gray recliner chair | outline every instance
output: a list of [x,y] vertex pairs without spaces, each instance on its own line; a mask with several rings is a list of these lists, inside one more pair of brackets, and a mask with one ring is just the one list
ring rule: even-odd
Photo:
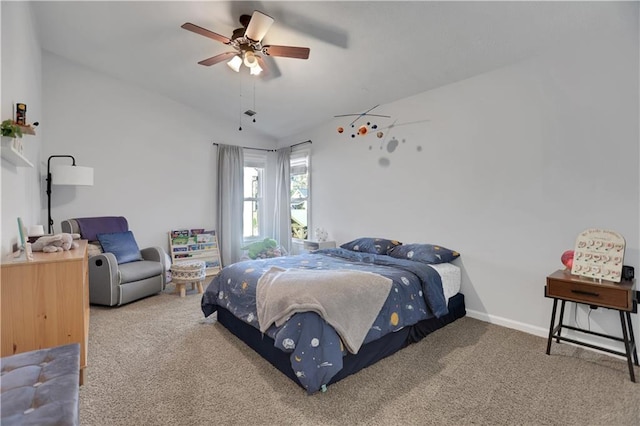
[[166,257],[164,249],[160,247],[150,247],[139,250],[141,260],[130,261],[119,264],[115,254],[103,250],[98,240],[97,234],[124,233],[129,230],[126,218],[119,216],[105,216],[100,217],[67,219],[61,223],[62,232],[81,234],[81,239],[89,240],[89,296],[91,304],[111,306],[118,306],[164,291],[166,284]]

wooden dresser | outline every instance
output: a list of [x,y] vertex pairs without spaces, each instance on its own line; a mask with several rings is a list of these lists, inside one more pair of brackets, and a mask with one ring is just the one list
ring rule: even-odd
[[79,248],[63,252],[51,253],[34,252],[32,261],[16,261],[10,257],[3,259],[1,267],[0,293],[1,301],[1,357],[29,351],[73,343],[80,343],[80,384],[84,383],[84,374],[87,363],[87,349],[89,325],[89,303],[87,241],[79,240]]

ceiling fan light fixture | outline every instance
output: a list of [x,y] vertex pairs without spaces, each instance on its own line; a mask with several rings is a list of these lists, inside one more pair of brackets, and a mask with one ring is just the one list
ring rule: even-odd
[[244,63],[246,67],[252,68],[259,65],[258,64],[257,58],[254,52],[249,50],[244,53]]
[[260,75],[260,74],[263,70],[260,66],[260,65],[256,63],[256,65],[250,68],[250,75]]
[[268,30],[274,22],[273,18],[259,11],[255,10],[252,15],[250,19],[249,23],[246,29],[245,36],[251,40],[256,42],[260,42],[265,35]]
[[227,64],[230,68],[236,72],[239,72],[241,64],[242,64],[242,59],[237,55],[227,62]]

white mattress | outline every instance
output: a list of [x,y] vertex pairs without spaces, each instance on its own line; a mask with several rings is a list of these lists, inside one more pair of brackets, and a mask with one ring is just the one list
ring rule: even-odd
[[459,292],[461,284],[461,271],[459,267],[450,263],[443,263],[439,264],[433,264],[429,265],[437,271],[441,277],[445,299],[447,300]]

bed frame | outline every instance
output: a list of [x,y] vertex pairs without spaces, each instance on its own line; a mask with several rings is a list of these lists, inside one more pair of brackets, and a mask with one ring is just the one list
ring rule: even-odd
[[[445,326],[466,315],[465,303],[463,294],[459,293],[450,298],[448,305],[450,313],[440,318],[433,318],[421,321],[414,325],[386,335],[379,339],[368,343],[362,346],[357,354],[348,353],[343,359],[343,369],[332,378],[328,384],[334,383],[371,365],[411,344],[419,341],[432,332]],[[252,326],[239,319],[223,307],[217,306],[217,321],[297,384],[302,387],[299,381],[291,367],[290,354],[282,351],[275,347],[273,339]]]

